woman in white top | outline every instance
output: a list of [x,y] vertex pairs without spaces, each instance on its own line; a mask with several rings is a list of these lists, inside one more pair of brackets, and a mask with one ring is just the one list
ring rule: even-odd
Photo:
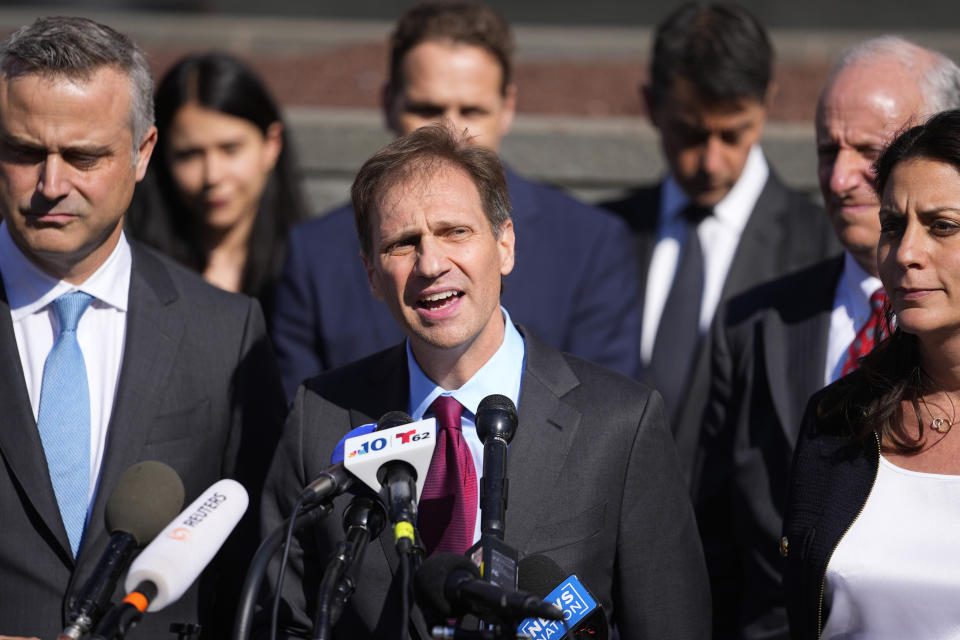
[[781,551],[786,560],[784,581],[793,638],[960,638],[960,426],[952,428],[960,419],[960,111],[946,111],[901,134],[877,161],[877,189],[881,199],[878,269],[892,309],[895,332],[862,361],[861,368],[814,396],[808,407],[793,466]]

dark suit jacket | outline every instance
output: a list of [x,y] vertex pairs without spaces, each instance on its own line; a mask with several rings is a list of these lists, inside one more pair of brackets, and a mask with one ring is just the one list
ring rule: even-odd
[[[0,398],[5,416],[0,435],[0,513],[3,521],[0,545],[0,582],[4,584],[0,605],[0,633],[53,639],[64,628],[69,608],[92,573],[110,538],[104,523],[104,508],[121,474],[138,460],[162,460],[181,475],[188,503],[221,477],[234,477],[244,483],[251,494],[251,515],[227,543],[235,555],[202,576],[203,587],[194,586],[176,603],[159,613],[147,613],[135,632],[137,638],[170,639],[170,622],[200,622],[223,638],[233,624],[228,612],[235,606],[236,582],[241,579],[258,505],[257,494],[271,449],[275,446],[284,412],[283,394],[257,302],[213,288],[196,275],[131,242],[133,260],[123,359],[92,513],[78,557],[74,560],[56,501],[22,371],[5,293],[0,298],[0,354],[8,369],[0,379]],[[112,601],[122,598],[122,581]]]
[[788,631],[781,587],[781,559],[777,553],[786,496],[788,472],[808,397],[823,386],[832,305],[844,258],[838,256],[760,286],[734,298],[719,308],[713,328],[711,389],[694,474],[695,504],[711,577],[714,605],[715,637],[788,638]]
[[[813,263],[839,251],[839,246],[826,213],[803,194],[786,188],[771,169],[769,177],[743,231],[723,287],[721,301],[760,283]],[[681,461],[689,478],[709,387],[709,336],[701,344],[688,379],[686,401],[672,410],[671,420]],[[630,226],[633,233],[637,268],[641,278],[640,306],[644,304],[647,274],[657,236],[660,190],[660,184],[636,190],[625,199],[603,205],[621,216]],[[657,383],[642,376],[640,380],[655,388]]]
[[817,408],[820,400],[829,392],[836,391],[837,386],[850,382],[859,372],[855,372],[835,382],[829,387],[811,398],[804,415],[791,470],[784,519],[781,553],[786,556],[783,572],[784,591],[791,637],[796,640],[818,640],[831,603],[822,599],[823,583],[830,557],[841,539],[863,508],[877,477],[880,453],[880,439],[878,434],[855,443],[850,435],[851,427],[838,413],[822,420],[818,415]]
[[[526,343],[526,359],[519,403],[519,427],[508,451],[509,500],[505,524],[506,542],[524,555],[545,553],[571,573],[576,573],[617,624],[624,640],[643,638],[709,638],[709,598],[700,545],[659,395],[626,378],[549,347],[521,328]],[[311,380],[299,390],[267,482],[264,498],[265,532],[273,529],[285,518],[302,487],[324,468],[339,438],[353,426],[375,421],[382,413],[409,406],[406,354],[402,345]],[[392,535],[387,531],[369,548],[360,574],[358,589],[339,622],[338,638],[397,637],[400,602]],[[337,499],[335,512],[314,529],[303,532],[293,553],[284,588],[287,632],[303,636],[309,632],[315,608],[317,584],[331,547],[342,538],[341,513],[349,498]],[[427,637],[421,614],[414,611],[414,636]]]
[[[633,377],[638,367],[639,321],[636,292],[639,285],[636,273],[623,267],[630,262],[631,247],[626,228],[611,214],[581,203],[553,189],[525,180],[507,169],[507,178],[516,237],[516,259],[513,271],[505,279],[502,300],[515,322],[523,323],[553,346]],[[273,327],[273,336],[284,384],[290,398],[303,379],[350,362],[400,342],[404,336],[386,306],[372,297],[362,263],[352,207],[345,206],[317,220],[298,225],[291,234],[286,265],[277,289]]]

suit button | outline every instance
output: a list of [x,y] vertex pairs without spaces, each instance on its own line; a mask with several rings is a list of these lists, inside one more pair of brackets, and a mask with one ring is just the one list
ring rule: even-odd
[[783,536],[780,541],[779,548],[780,555],[785,558],[788,557],[788,550],[789,542],[787,537]]

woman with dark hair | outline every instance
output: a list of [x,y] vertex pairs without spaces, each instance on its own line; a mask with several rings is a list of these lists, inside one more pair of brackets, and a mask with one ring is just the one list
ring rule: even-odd
[[158,86],[155,99],[159,144],[143,185],[139,189],[127,221],[131,234],[199,272],[210,282],[224,289],[243,292],[259,299],[269,322],[275,283],[283,264],[287,234],[292,225],[303,218],[303,207],[293,159],[279,110],[257,76],[238,59],[220,52],[184,57],[165,74]]
[[876,187],[881,199],[878,271],[891,304],[887,325],[896,329],[862,361],[860,368],[812,397],[807,409],[793,465],[781,550],[786,559],[784,578],[792,636],[798,638],[960,638],[960,439],[960,428],[953,434],[960,412],[960,111],[946,111],[901,134],[878,159]]

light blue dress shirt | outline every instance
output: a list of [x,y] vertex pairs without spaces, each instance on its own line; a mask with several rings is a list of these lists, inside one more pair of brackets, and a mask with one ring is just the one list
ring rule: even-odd
[[[501,307],[505,323],[504,340],[496,352],[477,372],[474,376],[458,389],[445,390],[427,377],[419,366],[410,349],[409,339],[406,344],[409,379],[409,399],[410,415],[415,421],[423,419],[433,401],[440,395],[453,396],[465,409],[462,416],[462,432],[470,449],[479,482],[482,477],[483,445],[477,434],[474,420],[479,403],[488,395],[499,394],[506,396],[519,406],[519,398],[525,358],[525,345],[522,337],[513,324],[507,311]],[[474,541],[479,540],[481,519],[478,505]]]

